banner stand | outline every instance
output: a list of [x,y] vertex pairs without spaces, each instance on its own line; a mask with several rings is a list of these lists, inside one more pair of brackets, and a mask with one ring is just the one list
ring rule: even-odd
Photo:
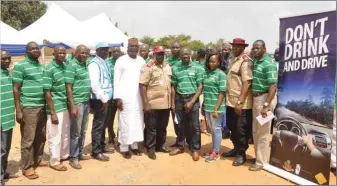
[[267,171],[282,177],[287,179],[297,184],[302,185],[317,185],[317,184],[310,181],[302,178],[293,174],[278,168],[273,166],[269,164],[265,164],[267,165],[264,165],[263,169]]

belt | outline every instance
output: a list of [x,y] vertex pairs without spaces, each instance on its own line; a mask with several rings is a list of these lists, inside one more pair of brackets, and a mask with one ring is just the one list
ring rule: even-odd
[[269,92],[262,92],[254,94],[253,93],[253,97],[257,97],[263,95],[263,94],[267,94]]
[[182,97],[185,98],[189,98],[194,96],[196,94],[181,94],[177,93],[177,95]]

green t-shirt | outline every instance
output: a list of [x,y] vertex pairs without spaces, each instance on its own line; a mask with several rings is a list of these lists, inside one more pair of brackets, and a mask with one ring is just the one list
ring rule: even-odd
[[[222,71],[219,69],[217,69],[213,71],[208,71],[204,73],[203,80],[204,91],[203,89],[204,97],[204,107],[206,112],[213,112],[219,96],[219,92],[225,92],[226,90],[226,74]],[[225,98],[218,110],[218,113],[224,113],[225,111]]]
[[1,90],[0,94],[1,96],[1,105],[0,103],[1,109],[0,113],[1,121],[1,126],[3,131],[6,131],[11,129],[14,128],[15,124],[15,116],[14,111],[15,113],[14,100],[13,89],[12,80],[7,69],[2,69],[1,67],[1,75],[0,79],[1,85],[0,91]]
[[205,68],[205,61],[204,60],[202,61],[194,60],[193,62],[197,65],[203,68]]
[[34,107],[41,107],[45,106],[45,98],[42,84],[44,67],[39,62],[32,59],[27,56],[24,60],[15,65],[13,71],[12,75],[12,79],[14,83],[21,83],[22,85],[21,89],[20,102],[21,106]]
[[176,65],[181,63],[181,59],[179,59],[181,58],[175,59],[171,56],[166,59],[164,60],[167,61],[170,65],[172,69],[175,65]]
[[146,64],[150,62],[151,61],[153,60],[149,57],[145,60]]
[[276,83],[277,81],[278,73],[276,63],[274,63],[272,59],[269,55],[265,54],[260,60],[256,59],[253,60],[253,71],[252,90],[253,94],[267,92],[271,84]]
[[185,66],[184,67],[183,63],[179,63],[175,66],[173,67],[172,72],[172,77],[171,84],[176,86],[176,91],[180,94],[192,94],[196,93],[199,83],[202,83],[203,79],[204,69],[198,66],[192,62],[190,62],[189,65]]
[[114,60],[111,56],[109,59],[108,57],[108,64],[110,69],[111,75],[112,87],[114,84],[114,67],[116,62],[115,59]]
[[[55,62],[55,60],[52,60],[46,67],[43,77],[43,86],[44,90],[50,90],[55,111],[57,113],[67,110],[67,99],[65,83],[64,77],[65,77],[66,64],[62,64],[60,65]],[[50,114],[50,110],[48,105],[46,102],[46,108],[47,114]]]
[[91,85],[90,79],[88,71],[86,64],[84,64],[80,62],[75,58],[73,58],[69,63],[66,68],[65,77],[65,83],[73,84],[73,95],[74,103],[81,103],[88,102],[90,97]]

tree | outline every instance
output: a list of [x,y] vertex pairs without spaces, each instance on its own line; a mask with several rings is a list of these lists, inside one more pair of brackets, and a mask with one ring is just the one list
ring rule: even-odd
[[178,34],[180,35],[170,35],[162,37],[157,40],[156,44],[165,46],[166,47],[172,46],[170,45],[175,41],[179,41],[182,47],[188,46],[189,43],[191,39],[191,36],[183,34]]
[[38,19],[46,12],[47,8],[46,4],[40,1],[19,1],[21,2],[13,1],[1,1],[1,21],[2,21],[7,24],[18,30],[24,29],[24,28],[28,26],[34,22]]
[[223,38],[220,38],[216,40],[215,47],[217,48],[221,48],[222,46],[225,41]]
[[141,43],[149,45],[149,47],[150,47],[154,46],[155,42],[155,39],[153,37],[149,36],[145,36],[141,38],[140,41]]
[[202,41],[198,40],[193,40],[188,44],[190,45],[188,45],[190,49],[194,51],[198,51],[200,49],[205,47],[204,43]]

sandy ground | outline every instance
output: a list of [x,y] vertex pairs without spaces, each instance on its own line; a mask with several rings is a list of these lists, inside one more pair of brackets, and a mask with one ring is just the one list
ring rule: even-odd
[[[239,167],[233,167],[232,164],[233,159],[221,159],[213,163],[206,163],[202,157],[197,163],[193,161],[188,151],[183,154],[171,157],[167,154],[157,153],[157,161],[150,160],[144,153],[142,157],[134,156],[129,160],[124,159],[119,153],[109,154],[110,162],[100,162],[96,160],[81,161],[83,169],[79,170],[75,170],[69,166],[67,161],[63,163],[68,166],[68,171],[64,172],[57,172],[48,167],[41,167],[36,170],[40,177],[38,180],[29,180],[23,176],[19,168],[20,160],[20,137],[19,126],[17,125],[14,130],[12,147],[9,159],[9,172],[19,175],[19,178],[9,180],[6,184],[11,185],[42,185],[40,184],[52,185],[83,184],[88,185],[92,184],[117,185],[155,184],[172,185],[182,184],[207,185],[215,184],[228,185],[236,184],[251,185],[294,185],[285,179],[264,171],[254,172],[248,171],[249,163]],[[89,121],[88,131],[86,136],[85,151],[90,153],[91,147],[91,135],[92,115]],[[211,137],[204,134],[202,136],[202,149],[208,152],[211,148]],[[174,143],[175,137],[172,121],[170,121],[168,128],[168,136],[167,143],[170,145]],[[229,150],[232,146],[230,139],[222,140],[221,148],[221,152]],[[254,157],[254,149],[251,145],[247,153],[249,158]],[[336,183],[336,177],[331,174],[330,184]],[[48,144],[45,148],[46,158],[48,157]]]

